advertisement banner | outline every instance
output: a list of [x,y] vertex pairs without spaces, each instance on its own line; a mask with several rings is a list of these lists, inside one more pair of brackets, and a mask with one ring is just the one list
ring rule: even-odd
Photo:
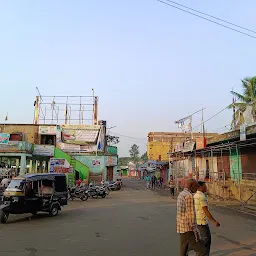
[[50,172],[53,173],[51,172],[64,173],[70,173],[74,170],[72,170],[70,165],[66,159],[55,158],[51,158],[50,161]]
[[39,134],[44,135],[56,135],[56,130],[57,132],[56,126],[39,126]]
[[95,159],[93,160],[92,161],[92,166],[100,166],[101,165],[100,160],[96,159]]
[[206,147],[206,138],[202,137],[204,138],[196,138],[196,149],[202,149]]
[[183,143],[179,143],[175,145],[175,152],[182,152],[183,150]]
[[106,152],[113,155],[117,155],[117,151],[118,153],[117,147],[113,146],[107,146],[106,148]]
[[107,156],[106,159],[106,166],[116,166],[117,164],[117,157]]
[[184,147],[183,152],[189,152],[193,151],[195,144],[195,142],[188,141],[184,143]]
[[95,152],[97,148],[97,145],[80,145],[82,146],[78,145],[65,143],[57,143],[57,147],[62,150],[66,152],[75,152],[73,153],[79,152],[84,153]]
[[32,144],[29,143],[24,141],[9,141],[9,143],[7,144],[0,144],[0,152],[12,152],[23,151],[32,152]]
[[54,168],[53,172],[56,173],[73,173],[73,169],[69,167],[67,168],[68,167],[58,166],[54,166]]
[[54,146],[52,145],[34,145],[33,155],[49,156],[54,156]]
[[0,133],[0,144],[8,144],[10,136],[10,134],[2,133]]
[[91,130],[79,130],[62,128],[62,135],[63,141],[67,143],[83,145],[89,143],[97,143],[97,140],[96,142],[99,132],[98,128],[97,130],[89,129]]
[[63,124],[65,125],[61,125],[62,130],[63,129],[76,130],[99,130],[101,126],[99,125],[84,125],[86,124],[82,125],[81,124],[79,125],[80,124],[75,125],[69,124]]

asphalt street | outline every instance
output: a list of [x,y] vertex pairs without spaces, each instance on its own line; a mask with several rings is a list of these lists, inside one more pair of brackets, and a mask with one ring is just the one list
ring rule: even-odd
[[[43,256],[58,255],[69,256],[73,255],[108,256],[120,256],[179,255],[179,237],[176,233],[176,200],[166,197],[145,189],[144,183],[138,180],[124,179],[124,187],[121,191],[113,192],[105,199],[90,199],[85,202],[76,200],[63,209],[59,216],[52,218],[45,214],[34,217],[28,215],[10,216],[8,223],[0,226],[0,256]],[[223,208],[211,207],[212,212],[221,224],[220,228],[211,227],[213,238],[211,255],[220,256],[225,255],[244,256],[251,256],[256,255],[256,218],[251,216]]]

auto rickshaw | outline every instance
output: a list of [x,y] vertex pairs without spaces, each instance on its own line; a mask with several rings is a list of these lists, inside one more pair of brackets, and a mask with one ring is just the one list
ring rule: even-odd
[[48,212],[50,216],[57,216],[63,205],[67,205],[67,195],[68,195],[66,178],[65,174],[57,173],[45,173],[41,174],[29,174],[21,177],[17,177],[13,178],[4,193],[2,205],[0,205],[1,214],[0,219],[0,223],[6,223],[10,214],[19,214],[30,213],[35,215],[39,212]]

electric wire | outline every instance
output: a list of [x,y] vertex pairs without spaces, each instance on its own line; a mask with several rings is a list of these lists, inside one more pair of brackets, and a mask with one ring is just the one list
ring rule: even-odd
[[[179,7],[163,1],[161,0],[155,0],[169,6],[175,8],[179,10],[187,13],[197,17],[203,19],[207,21],[223,27],[225,28],[241,34],[251,38],[256,39],[256,36],[251,35],[247,33],[241,31],[237,29],[232,28],[228,26],[212,20],[201,16],[192,12],[185,10]],[[166,1],[168,0],[164,0]]]
[[223,22],[228,24],[242,29],[256,34],[256,31],[249,29],[239,25],[233,23],[217,17],[197,10],[184,5],[178,3],[174,1],[169,0],[165,0],[165,1],[170,2],[176,5],[178,5],[185,8],[193,11],[215,19]]

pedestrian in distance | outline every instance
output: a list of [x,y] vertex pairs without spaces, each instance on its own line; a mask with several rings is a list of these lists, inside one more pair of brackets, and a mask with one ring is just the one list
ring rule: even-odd
[[149,189],[150,187],[150,183],[151,179],[149,175],[147,175],[146,178],[146,188]]
[[172,175],[170,175],[170,177],[169,186],[172,197],[174,198],[175,190],[174,180]]
[[214,223],[215,226],[218,227],[220,226],[219,222],[215,220],[213,216],[211,214],[208,207],[208,201],[205,193],[207,192],[207,187],[204,181],[199,181],[199,187],[195,195],[194,194],[194,199],[196,214],[196,218],[197,224],[201,237],[201,238],[204,243],[207,250],[207,255],[210,255],[211,241],[211,231],[210,231],[207,218]]
[[157,178],[156,177],[154,173],[151,178],[151,185],[152,189],[155,189],[156,185]]
[[182,192],[178,195],[177,204],[177,232],[180,236],[180,256],[187,256],[189,248],[193,249],[197,254],[199,256],[208,256],[207,250],[204,244],[200,239],[199,231],[197,227],[196,219],[195,215],[194,202],[193,193],[195,193],[199,187],[199,185],[197,181],[193,179],[188,179],[186,186]]
[[162,188],[163,186],[163,179],[160,175],[159,180],[159,187]]

